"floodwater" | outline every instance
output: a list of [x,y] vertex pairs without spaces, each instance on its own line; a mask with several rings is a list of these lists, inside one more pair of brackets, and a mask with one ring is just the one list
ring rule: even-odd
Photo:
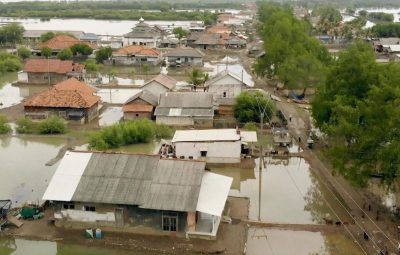
[[[31,18],[25,19],[5,17],[0,17],[0,23],[7,22],[18,22],[22,24],[26,30],[59,30],[82,31],[86,33],[94,33],[100,35],[123,35],[131,31],[132,28],[138,24],[138,21],[126,20],[107,20],[85,19],[52,19],[49,21],[42,21],[37,18]],[[191,22],[203,23],[200,21],[144,21],[150,25],[158,25],[166,29],[171,30],[176,27],[181,27],[185,29],[189,29]]]
[[299,231],[286,230],[266,228],[250,228],[248,232],[247,247],[246,255],[287,255],[289,254],[304,255],[316,254],[321,255],[337,255],[341,254],[350,255],[358,255],[362,253],[354,243],[344,235],[330,234],[325,235],[319,232]]
[[12,83],[16,81],[17,77],[16,73],[10,73],[6,74],[2,74],[2,77],[0,77],[0,109],[12,106],[21,102],[23,98],[20,95],[20,93],[18,87],[12,85]]
[[56,156],[60,148],[65,144],[66,140],[62,138],[50,137],[31,138],[23,137],[0,136],[0,199],[11,199],[15,207],[19,206],[26,201],[35,202],[40,202],[43,194],[54,172],[57,167],[58,163],[52,166],[45,166],[47,162]]
[[[158,152],[161,146],[162,142],[159,140],[148,143],[144,143],[136,144],[125,146],[120,147],[116,149],[112,149],[108,151],[116,152],[129,153],[148,154],[150,155],[153,154],[158,154]],[[79,146],[75,146],[75,150],[83,151],[87,151],[88,149],[88,144],[84,144]]]
[[3,255],[65,255],[145,255],[142,253],[136,252],[119,249],[109,249],[101,247],[90,247],[78,245],[67,245],[54,242],[46,241],[33,241],[29,240],[17,239],[2,238],[0,241],[0,254]]
[[[360,8],[355,10],[357,14],[360,10],[365,10],[370,13],[371,12],[381,12],[389,14],[393,14],[394,18],[394,22],[400,22],[400,7],[399,9],[391,8]],[[344,14],[342,14],[343,20],[344,22],[348,22],[354,19],[355,19],[355,17]],[[375,24],[375,23],[368,20],[364,28],[370,28],[374,26]]]
[[99,125],[103,127],[104,126],[109,126],[118,123],[123,117],[122,107],[108,107],[99,117]]

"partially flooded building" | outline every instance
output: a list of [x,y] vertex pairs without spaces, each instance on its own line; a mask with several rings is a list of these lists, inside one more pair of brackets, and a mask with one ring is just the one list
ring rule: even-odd
[[100,228],[104,231],[162,235],[170,235],[191,238],[199,237],[210,239],[216,238],[228,195],[232,182],[232,178],[205,171],[205,162],[170,159],[162,159],[158,156],[111,153],[67,151],[51,180],[43,198],[51,203],[54,209],[54,217],[56,221],[56,226],[76,229],[95,228]]

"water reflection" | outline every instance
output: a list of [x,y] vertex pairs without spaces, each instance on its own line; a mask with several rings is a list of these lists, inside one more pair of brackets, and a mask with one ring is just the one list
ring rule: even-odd
[[99,125],[102,126],[107,126],[118,123],[122,118],[123,116],[122,107],[108,107],[99,117]]

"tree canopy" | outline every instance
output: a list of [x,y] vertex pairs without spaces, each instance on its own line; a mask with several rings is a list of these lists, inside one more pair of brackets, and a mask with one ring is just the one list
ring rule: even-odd
[[110,58],[112,54],[112,50],[111,47],[104,47],[106,48],[102,48],[97,51],[96,50],[95,56],[95,60],[96,58],[97,63],[102,63]]
[[243,92],[236,98],[236,102],[234,106],[234,115],[237,120],[241,123],[255,122],[259,123],[262,112],[264,115],[264,123],[267,123],[272,117],[275,111],[275,106],[271,99],[270,99],[265,96],[260,92],[250,93],[252,92]]
[[183,29],[182,27],[177,27],[173,29],[173,34],[175,34],[179,39],[183,39],[182,38],[187,36],[188,35],[188,31]]
[[70,48],[66,48],[62,50],[58,53],[57,57],[62,60],[68,60],[72,59],[73,55],[73,53]]
[[387,183],[391,184],[400,169],[400,155],[397,151],[400,147],[400,110],[398,106],[400,102],[400,64],[379,65],[375,62],[375,57],[370,45],[362,42],[358,42],[346,51],[340,54],[339,58],[328,73],[325,86],[318,90],[312,104],[312,113],[317,126],[323,130],[329,137],[329,145],[328,154],[332,160],[334,167],[344,176],[354,183],[360,185],[366,185],[371,175],[376,174],[383,175]]
[[323,34],[327,34],[337,26],[342,19],[342,16],[339,10],[333,7],[329,6],[322,6],[324,7],[319,7],[313,10],[312,14],[319,17],[319,21],[316,28],[319,33]]
[[16,23],[11,23],[0,27],[0,43],[3,44],[10,44],[14,45],[21,42],[23,38],[23,34],[25,30],[20,24]]

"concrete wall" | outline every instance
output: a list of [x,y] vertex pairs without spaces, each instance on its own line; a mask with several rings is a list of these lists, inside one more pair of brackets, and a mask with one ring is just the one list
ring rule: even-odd
[[167,64],[172,63],[179,62],[179,60],[181,65],[195,66],[199,66],[203,64],[203,58],[199,58],[195,57],[196,58],[190,57],[174,57],[170,56],[172,57],[166,57],[166,60]]
[[[240,162],[241,150],[241,141],[228,141],[226,142],[177,142],[173,144],[176,146],[176,156],[179,157],[184,156],[187,160],[191,155],[195,159],[204,159],[208,162],[213,163],[236,163]],[[206,157],[201,157],[201,151],[206,149],[207,153]]]
[[156,48],[158,43],[161,40],[158,38],[132,38],[124,37],[123,40],[123,46],[125,47],[131,45],[144,45],[151,48]]
[[150,92],[158,97],[159,97],[159,95],[163,94],[168,91],[169,91],[169,89],[155,81],[151,81],[151,82],[142,87],[142,90],[146,90]]
[[[155,66],[159,64],[161,60],[160,59],[159,57],[151,57],[149,56],[145,57],[135,56],[137,57],[123,56],[113,56],[112,58],[114,63],[118,65],[142,65],[146,64]],[[142,61],[142,59],[147,59],[144,61]]]
[[194,121],[192,117],[186,117],[164,116],[156,116],[156,123],[159,124],[163,124],[173,126],[192,126],[194,125]]
[[49,84],[49,79],[46,77],[50,77],[50,85],[54,85],[61,82],[65,80],[67,80],[67,75],[65,74],[49,73],[51,74],[45,73],[28,73],[28,83],[31,84]]
[[226,94],[225,98],[234,98],[240,95],[244,86],[242,82],[237,80],[230,76],[225,76],[225,77],[212,84],[209,85],[208,92],[212,93],[215,99],[222,98],[224,98],[224,91]]
[[147,112],[124,112],[123,116],[124,120],[130,120],[141,119],[145,118],[152,119],[152,114]]

